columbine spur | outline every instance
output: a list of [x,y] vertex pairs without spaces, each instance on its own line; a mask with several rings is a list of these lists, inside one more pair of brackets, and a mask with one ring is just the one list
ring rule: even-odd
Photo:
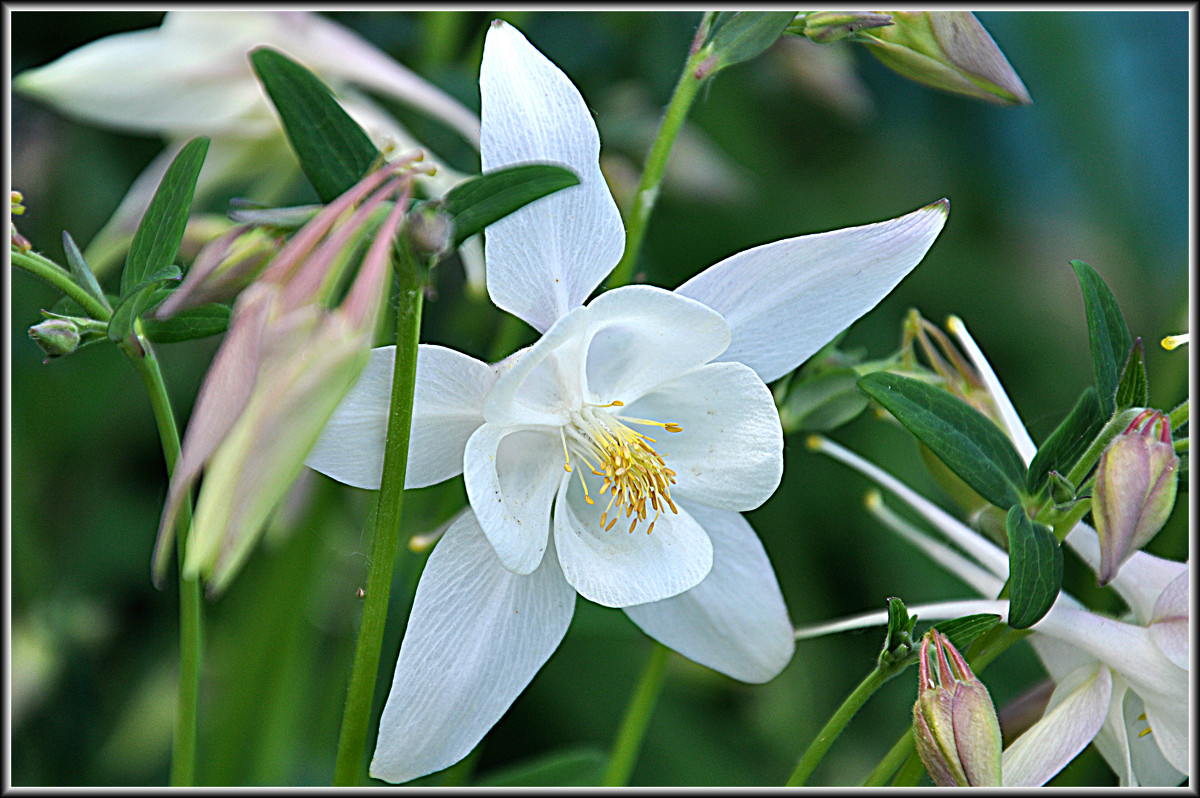
[[[942,228],[948,211],[944,200],[888,222],[769,243],[729,257],[672,291],[643,284],[616,288],[582,304],[623,254],[625,230],[598,166],[599,135],[585,103],[569,79],[512,27],[495,21],[487,34],[481,71],[483,169],[527,161],[561,162],[580,175],[581,184],[537,201],[486,229],[487,289],[494,302],[544,333],[538,342],[493,366],[440,346],[420,346],[406,486],[420,488],[463,473],[471,506],[451,524],[423,571],[382,719],[371,775],[398,783],[444,768],[466,755],[499,718],[558,646],[572,618],[576,593],[605,606],[620,607],[647,633],[693,660],[746,682],[765,682],[783,670],[795,648],[787,612],[766,552],[740,512],[756,508],[774,492],[781,478],[783,434],[767,382],[787,373],[883,298],[920,261]],[[307,459],[308,465],[349,485],[379,487],[394,350],[378,349]]]

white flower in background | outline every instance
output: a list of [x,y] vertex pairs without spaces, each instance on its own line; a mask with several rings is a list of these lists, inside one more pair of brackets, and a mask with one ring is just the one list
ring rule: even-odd
[[[81,121],[140,134],[165,136],[169,145],[140,175],[98,238],[108,252],[135,229],[168,165],[188,139],[204,134],[212,140],[196,189],[197,202],[222,186],[259,184],[259,199],[268,200],[298,174],[298,167],[270,102],[251,68],[248,52],[264,44],[287,54],[330,84],[346,110],[381,148],[391,142],[397,155],[421,146],[400,124],[358,88],[398,100],[437,118],[478,147],[480,121],[473,112],[345,27],[315,13],[268,11],[169,11],[159,28],[112,35],[74,50],[49,65],[24,72],[14,79],[14,89]],[[442,166],[428,184],[435,193],[443,193],[464,177]],[[482,284],[482,264],[477,241],[467,247],[463,257],[475,282]]]
[[[1188,777],[1189,566],[1137,550],[1109,582],[1131,609],[1127,618],[1119,621],[1088,611],[1064,591],[1046,616],[1032,627],[1031,642],[1056,685],[1043,718],[1004,751],[1003,785],[1040,786],[1057,773],[1092,741],[1124,785],[1175,786]],[[812,447],[854,468],[902,500],[969,556],[970,560],[907,524],[873,497],[868,506],[885,524],[922,549],[934,560],[986,597],[995,596],[1009,575],[1007,553],[878,467],[826,439],[814,436]],[[996,404],[1006,430],[1027,464],[1037,449],[993,371],[961,321],[953,316],[947,325],[967,352]],[[989,612],[1007,617],[1008,601],[967,600],[910,607],[910,613],[932,620]],[[1102,565],[1098,536],[1092,528],[1080,522],[1066,537],[1066,543],[1098,574]],[[799,630],[798,639],[888,622],[886,612],[875,612]]]
[[[645,285],[619,287],[582,304],[623,254],[625,230],[598,166],[599,137],[588,108],[568,78],[510,26],[496,21],[487,33],[481,70],[483,170],[526,161],[562,162],[580,176],[581,184],[537,201],[486,229],[487,287],[493,301],[544,333],[538,342],[493,366],[440,346],[420,346],[406,486],[419,488],[463,474],[471,507],[455,520],[430,556],[421,578],[381,722],[371,775],[398,783],[444,768],[468,754],[558,646],[570,623],[576,593],[606,606],[621,607],[646,633],[700,663],[747,682],[765,682],[783,670],[795,648],[787,612],[766,552],[740,512],[757,507],[773,493],[782,475],[782,430],[767,382],[786,374],[885,296],[922,258],[945,223],[945,200],[892,221],[775,242],[733,255],[673,291]],[[310,466],[352,486],[379,486],[394,354],[389,346],[377,351],[306,461]]]

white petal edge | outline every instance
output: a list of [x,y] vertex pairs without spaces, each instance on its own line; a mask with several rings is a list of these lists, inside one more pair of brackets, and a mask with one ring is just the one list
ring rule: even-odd
[[[429,486],[462,473],[466,441],[483,423],[482,404],[496,377],[490,365],[440,345],[419,345],[405,488]],[[347,485],[378,490],[381,479],[395,355],[394,345],[373,349],[358,381],[339,405],[305,461],[307,466]]]
[[571,496],[578,480],[568,479],[561,483],[554,509],[554,531],[555,545],[565,578],[584,597],[603,606],[624,607],[656,601],[677,595],[699,584],[712,569],[713,547],[705,530],[680,506],[678,514],[665,512],[657,519],[652,533],[646,532],[650,517],[629,532],[629,521],[623,514],[608,532],[600,524],[601,507],[583,504],[582,489],[577,489],[577,499]]
[[719,262],[684,283],[676,292],[697,300],[720,312],[731,326],[732,342],[720,359],[742,362],[754,369],[768,383],[795,368],[845,328],[880,302],[922,259],[942,229],[948,214],[948,202],[944,199],[909,214],[885,222],[786,239],[745,250]]
[[1150,626],[1151,638],[1161,651],[1178,667],[1185,670],[1190,669],[1189,656],[1190,647],[1189,634],[1189,574],[1185,571],[1172,581],[1162,593],[1155,604],[1153,617]]
[[470,511],[466,513],[447,531],[430,556],[420,580],[394,674],[392,687],[380,720],[379,732],[370,775],[397,784],[444,768],[465,757],[499,719],[559,645],[568,628],[574,609],[574,592],[563,579],[555,557],[549,555],[532,575],[515,575],[501,565]]
[[793,630],[773,568],[761,543],[750,524],[738,513],[685,502],[686,509],[707,532],[713,547],[713,568],[700,584],[672,598],[624,608],[626,613],[645,633],[694,661],[747,683],[765,683],[780,673],[790,661],[794,650]]
[[1112,694],[1112,675],[1107,667],[1098,664],[1076,671],[1056,687],[1050,702],[1052,709],[1003,752],[1002,781],[1003,786],[1041,786],[1066,766],[1096,735],[1106,719]]
[[624,230],[619,213],[599,167],[599,135],[590,112],[571,80],[523,37],[516,29],[499,20],[493,22],[486,35],[480,75],[481,109],[481,156],[483,172],[522,162],[549,162],[567,166],[580,177],[580,184],[544,197],[489,226],[485,234],[486,280],[491,301],[543,332],[574,307],[580,306],[620,258],[624,248]]
[[777,490],[783,472],[783,432],[771,392],[753,371],[740,363],[710,363],[662,385],[615,415],[680,424],[683,430],[677,433],[630,423],[631,427],[657,440],[653,445],[676,475],[672,495],[726,510],[747,511],[760,506]]
[[485,423],[472,434],[466,444],[464,478],[467,495],[480,525],[505,568],[519,574],[527,574],[536,569],[543,558],[550,532],[552,504],[560,483],[571,476],[564,471],[565,456],[561,452],[559,439],[545,429],[527,429]]

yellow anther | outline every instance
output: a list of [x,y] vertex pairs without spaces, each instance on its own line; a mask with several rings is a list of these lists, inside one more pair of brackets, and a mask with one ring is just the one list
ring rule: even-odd
[[1139,733],[1138,736],[1140,738],[1144,737],[1152,733],[1152,729],[1148,726],[1148,727]]

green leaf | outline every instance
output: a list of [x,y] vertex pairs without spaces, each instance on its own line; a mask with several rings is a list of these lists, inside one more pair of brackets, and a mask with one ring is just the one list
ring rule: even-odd
[[118,342],[126,338],[130,333],[134,322],[143,312],[162,299],[156,297],[156,287],[159,283],[169,280],[177,280],[182,276],[178,266],[167,265],[133,287],[117,304],[108,325],[108,336],[111,341]]
[[1030,494],[1036,494],[1046,484],[1050,471],[1056,471],[1064,475],[1084,452],[1104,425],[1106,419],[1102,411],[1096,390],[1089,385],[1080,396],[1072,410],[1040,447],[1029,467],[1027,489]]
[[209,145],[208,138],[200,137],[191,140],[181,149],[167,169],[134,235],[121,277],[120,292],[123,301],[152,275],[173,263],[177,254],[188,219],[197,178],[204,161]]
[[360,181],[379,156],[379,152],[365,132],[343,109],[327,86],[309,70],[279,52],[263,47],[253,51],[250,56],[254,69],[278,112],[287,136],[305,174],[323,203],[328,203]]
[[996,626],[1000,619],[1000,615],[984,613],[947,620],[936,623],[932,627],[947,636],[954,647],[962,651],[979,636]]
[[799,430],[827,432],[848,422],[859,415],[867,407],[868,399],[856,389],[858,373],[851,368],[840,368],[820,373],[814,377],[796,379],[790,387],[781,412],[787,432]]
[[579,178],[570,170],[558,165],[537,163],[516,165],[495,170],[458,184],[447,193],[443,201],[443,208],[452,218],[454,226],[454,247],[459,246],[467,238],[507,215],[544,196],[579,183]]
[[608,763],[608,756],[600,751],[588,748],[554,752],[485,776],[477,781],[473,786],[488,787],[600,787]]
[[912,638],[912,632],[917,620],[916,616],[910,617],[903,601],[897,597],[889,597],[887,601],[888,605],[888,624],[884,643],[878,658],[881,663],[903,659],[910,655],[915,647]]
[[1139,336],[1135,341],[1126,360],[1117,385],[1115,403],[1118,411],[1131,407],[1144,407],[1149,403],[1148,379],[1144,361],[1144,354],[1142,340]]
[[875,372],[858,379],[858,387],[887,410],[964,482],[986,500],[1004,509],[1018,503],[1026,481],[1026,467],[1008,437],[987,417],[953,395],[921,381],[886,372]]
[[1089,346],[1093,362],[1097,389],[1102,411],[1109,416],[1116,410],[1116,392],[1118,384],[1118,365],[1124,361],[1132,346],[1132,340],[1125,321],[1114,296],[1099,274],[1089,265],[1079,260],[1072,260],[1071,264],[1076,273],[1082,292],[1089,333]]
[[228,326],[231,309],[228,305],[217,303],[210,303],[182,311],[165,320],[149,318],[143,319],[143,330],[149,340],[156,343],[172,343],[210,336],[224,332]]
[[1009,544],[1010,576],[1009,587],[1009,626],[1018,629],[1028,628],[1042,618],[1049,610],[1055,601],[1061,588],[1063,568],[1063,556],[1059,542],[1048,527],[1031,521],[1020,506],[1010,508],[1006,521]]
[[718,60],[718,66],[714,70],[752,59],[768,49],[783,33],[795,16],[795,11],[769,12],[745,11],[735,13],[724,20],[711,36],[709,41]]
[[70,234],[64,230],[62,236],[64,250],[70,270],[77,284],[105,307],[111,310],[111,306],[92,271]]

